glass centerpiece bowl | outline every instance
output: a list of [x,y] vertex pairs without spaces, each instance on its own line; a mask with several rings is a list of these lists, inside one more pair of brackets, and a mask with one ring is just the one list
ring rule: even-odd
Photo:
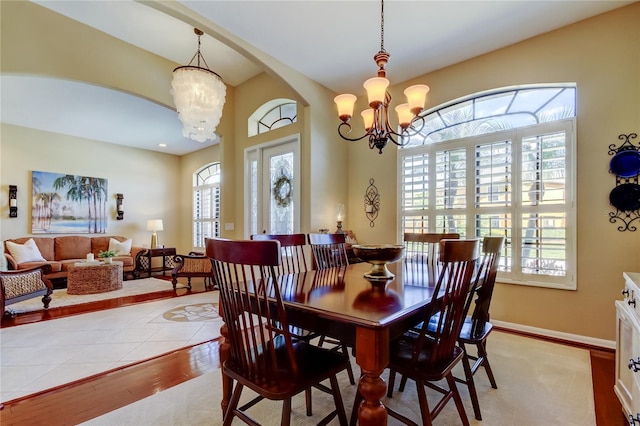
[[354,254],[360,259],[372,265],[371,269],[363,276],[370,280],[389,280],[395,277],[389,270],[386,265],[401,259],[404,249],[404,245],[382,244],[358,244],[352,246]]

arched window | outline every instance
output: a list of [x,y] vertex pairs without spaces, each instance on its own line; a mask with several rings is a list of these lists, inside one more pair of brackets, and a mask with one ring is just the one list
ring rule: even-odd
[[195,172],[193,180],[193,249],[204,249],[205,245],[205,238],[220,237],[220,163],[211,163]]
[[274,99],[264,104],[260,107],[249,117],[248,124],[248,134],[250,137],[270,131],[296,122],[297,120],[297,105],[296,101],[289,99]]
[[464,238],[481,238],[486,235],[504,235],[507,239],[500,266],[500,281],[569,289],[575,289],[576,254],[575,217],[575,83],[502,89],[477,94],[439,106],[424,113],[425,125],[420,134],[411,138],[410,144],[399,150],[400,208],[400,232],[457,232]]

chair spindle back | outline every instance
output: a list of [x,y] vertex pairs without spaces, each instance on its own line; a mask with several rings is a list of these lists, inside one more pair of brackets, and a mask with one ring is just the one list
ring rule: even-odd
[[[219,286],[221,305],[231,347],[229,362],[233,363],[235,369],[242,371],[243,376],[255,382],[267,385],[276,383],[284,371],[294,377],[298,375],[298,367],[294,353],[285,310],[278,286],[274,284],[277,276],[276,269],[281,263],[281,249],[279,241],[234,241],[213,238],[206,240],[206,251],[212,262],[216,282]],[[277,355],[276,348],[286,346],[286,359]],[[276,302],[276,309],[270,308],[274,298]]]
[[346,249],[346,234],[308,234],[308,239],[314,259],[314,266],[317,270],[337,267],[349,265]]
[[[434,339],[428,362],[433,364],[451,358],[466,312],[465,307],[469,289],[472,283],[476,263],[479,256],[479,240],[475,239],[464,240],[444,239],[440,241],[440,260],[442,266],[431,303],[432,309],[426,317],[426,324],[433,317],[437,318],[437,323],[434,330],[428,330],[428,327],[422,327],[417,345],[420,346],[425,339]],[[412,362],[417,362],[420,354],[420,349],[416,348]]]
[[482,274],[478,282],[479,287],[476,292],[475,307],[472,316],[472,327],[471,336],[481,335],[484,331],[485,326],[489,319],[489,310],[501,255],[501,251],[505,241],[505,236],[486,236],[483,240],[483,267]]
[[280,275],[304,272],[308,271],[308,264],[304,249],[306,242],[306,234],[255,234],[251,236],[251,240],[276,240],[280,242],[282,254],[282,262],[280,266],[276,268],[276,272]]
[[404,257],[404,267],[408,277],[411,277],[411,284],[418,286],[433,286],[437,280],[440,268],[439,262],[440,246],[440,241],[444,239],[459,239],[459,234],[455,233],[404,233],[405,252]]

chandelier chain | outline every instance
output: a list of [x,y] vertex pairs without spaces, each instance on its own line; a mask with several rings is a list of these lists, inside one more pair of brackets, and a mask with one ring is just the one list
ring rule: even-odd
[[385,52],[384,45],[384,0],[381,0],[381,47],[380,51],[383,52]]
[[201,35],[198,33],[196,33],[198,38],[197,58],[197,66],[200,67],[200,58],[202,57],[201,50]]

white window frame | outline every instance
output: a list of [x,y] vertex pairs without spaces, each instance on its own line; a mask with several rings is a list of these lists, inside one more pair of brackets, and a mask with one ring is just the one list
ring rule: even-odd
[[[576,118],[533,125],[500,132],[401,149],[398,156],[398,194],[400,194],[398,206],[398,236],[403,235],[404,218],[415,215],[414,211],[405,213],[403,206],[403,159],[425,153],[429,155],[428,176],[435,176],[435,152],[465,147],[467,149],[466,182],[466,208],[455,208],[455,215],[466,215],[465,237],[472,238],[477,235],[475,228],[475,216],[477,212],[506,213],[511,214],[511,255],[514,260],[511,266],[511,272],[499,272],[498,277],[499,282],[569,290],[575,290],[577,281],[577,242],[576,231],[577,227],[575,194],[576,182]],[[564,130],[566,137],[566,150],[565,161],[567,173],[566,177],[565,204],[546,206],[523,206],[520,201],[521,195],[520,187],[521,181],[521,141],[527,137],[551,133]],[[560,276],[523,274],[519,268],[520,251],[522,238],[521,219],[522,214],[529,211],[544,212],[563,212],[566,216],[566,276]],[[512,139],[512,152],[511,177],[512,202],[510,206],[475,209],[474,189],[475,168],[473,159],[476,145],[506,139]],[[420,212],[419,216],[428,216],[429,232],[441,232],[443,229],[436,229],[435,217],[446,211],[450,215],[452,210],[435,209],[435,178],[429,180],[429,200],[428,207]]]
[[[205,249],[204,244],[204,238],[211,237],[220,237],[220,223],[221,201],[218,207],[218,215],[210,218],[199,218],[197,217],[195,205],[197,193],[207,191],[211,192],[211,202],[215,204],[215,191],[221,191],[221,174],[222,174],[220,162],[213,162],[198,169],[193,175],[192,202],[192,242],[194,251],[202,251]],[[194,229],[197,223],[211,223],[212,230],[218,229],[213,235],[204,236],[202,247],[196,246]],[[200,185],[198,183],[198,175],[206,169],[217,166],[218,174],[217,182]],[[211,212],[215,212],[215,205],[210,205]]]

